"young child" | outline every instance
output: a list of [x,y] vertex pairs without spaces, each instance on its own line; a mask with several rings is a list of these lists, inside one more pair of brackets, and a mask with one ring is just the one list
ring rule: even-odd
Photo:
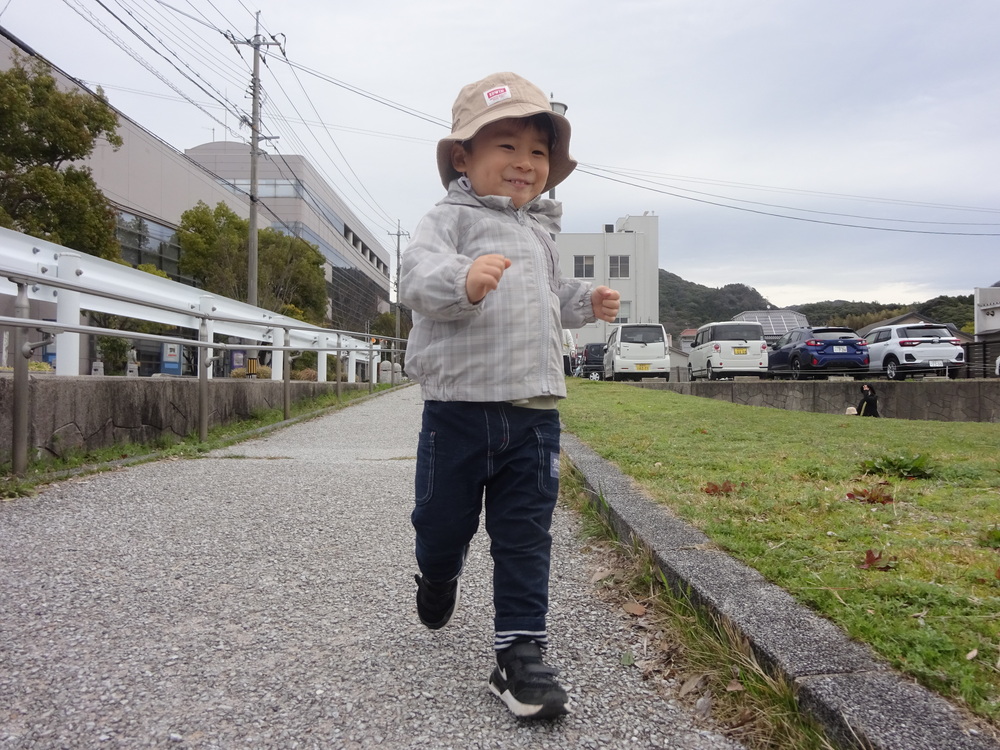
[[567,695],[541,657],[548,642],[546,627],[551,540],[549,529],[558,491],[560,435],[557,401],[566,395],[562,356],[562,329],[579,327],[598,318],[613,322],[619,310],[619,292],[560,276],[557,251],[551,235],[559,229],[560,205],[538,197],[564,180],[577,165],[569,153],[570,125],[564,117],[553,112],[542,90],[513,73],[498,73],[463,88],[454,104],[452,133],[437,145],[438,170],[448,194],[419,223],[401,261],[400,300],[415,312],[407,349],[405,370],[421,384],[424,407],[417,457],[415,506],[411,516],[416,535],[418,617],[431,630],[447,625],[459,599],[459,581],[470,541],[478,529],[485,494],[485,524],[492,543],[496,665],[488,687],[519,717],[552,718],[566,713]]

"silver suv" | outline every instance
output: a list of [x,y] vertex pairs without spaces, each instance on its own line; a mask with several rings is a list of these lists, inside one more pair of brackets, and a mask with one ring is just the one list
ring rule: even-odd
[[869,368],[870,373],[884,374],[891,380],[902,380],[909,374],[940,374],[953,378],[957,377],[961,368],[965,365],[964,352],[960,341],[947,326],[939,324],[909,324],[876,327],[866,334],[870,359]]

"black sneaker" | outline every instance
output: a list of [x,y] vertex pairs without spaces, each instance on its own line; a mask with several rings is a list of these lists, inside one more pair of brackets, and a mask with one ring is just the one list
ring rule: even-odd
[[462,565],[458,575],[450,581],[442,583],[431,582],[416,573],[414,577],[418,587],[416,597],[417,610],[420,621],[428,628],[434,630],[442,628],[450,621],[457,607],[460,592],[459,579],[463,571],[470,547],[467,544],[463,552]]
[[417,610],[420,621],[427,627],[434,630],[444,627],[451,619],[456,609],[458,601],[460,588],[458,579],[443,583],[436,583],[426,580],[418,573],[414,577],[418,587],[416,597]]
[[503,701],[514,715],[523,718],[543,719],[554,718],[568,713],[566,692],[555,679],[558,670],[543,663],[539,645],[534,641],[518,641],[497,653],[497,666],[490,677],[489,684],[490,690]]

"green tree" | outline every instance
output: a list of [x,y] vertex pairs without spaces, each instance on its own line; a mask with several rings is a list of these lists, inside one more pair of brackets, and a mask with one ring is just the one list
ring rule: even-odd
[[118,119],[99,88],[97,97],[81,92],[59,90],[47,64],[37,59],[27,64],[20,55],[14,54],[12,68],[0,74],[0,225],[86,253],[113,260],[120,258],[120,249],[115,235],[116,213],[94,182],[89,168],[72,163],[85,159],[91,154],[98,139],[104,138],[115,150],[123,144],[117,133]]
[[[197,205],[182,214],[179,240],[181,248],[180,270],[207,291],[238,300],[247,300],[249,223],[220,201],[213,210],[200,200]],[[258,302],[260,307],[320,325],[326,318],[326,283],[323,269],[324,259],[315,245],[272,229],[258,231]]]

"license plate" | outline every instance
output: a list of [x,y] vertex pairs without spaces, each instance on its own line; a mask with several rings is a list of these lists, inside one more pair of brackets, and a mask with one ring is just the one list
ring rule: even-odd
[[734,355],[748,355],[748,347],[733,347],[732,351]]
[[940,360],[934,360],[930,361],[930,367],[935,368],[941,368],[944,366],[944,362]]
[[650,370],[650,364],[645,364],[639,363],[641,364],[636,364],[636,370],[639,371],[646,371]]
[[837,345],[839,346],[834,346],[833,349],[834,353],[845,353],[849,350],[847,346],[843,346]]

